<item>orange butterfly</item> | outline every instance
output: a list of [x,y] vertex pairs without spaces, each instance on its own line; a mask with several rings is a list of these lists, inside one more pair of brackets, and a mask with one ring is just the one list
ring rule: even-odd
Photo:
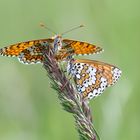
[[14,56],[18,58],[20,62],[22,62],[25,64],[31,64],[42,63],[44,59],[42,51],[50,46],[53,47],[53,48],[55,52],[55,58],[59,61],[64,60],[71,56],[76,55],[78,55],[83,54],[81,55],[88,54],[94,54],[98,53],[102,51],[102,48],[98,47],[95,45],[84,42],[72,40],[66,39],[62,39],[61,35],[55,35],[54,37],[46,39],[33,40],[31,41],[23,42],[8,46],[0,49],[0,55],[7,56]]
[[78,92],[85,98],[91,99],[96,97],[99,95],[101,95],[106,88],[114,84],[120,78],[121,74],[121,70],[115,66],[102,62],[94,60],[81,59],[77,59],[77,60],[72,59],[68,64],[67,69],[68,73],[72,75],[74,79],[76,86]]

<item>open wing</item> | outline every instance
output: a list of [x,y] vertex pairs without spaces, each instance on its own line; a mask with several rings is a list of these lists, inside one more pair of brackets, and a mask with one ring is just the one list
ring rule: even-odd
[[7,56],[17,56],[24,50],[31,47],[42,46],[40,45],[44,44],[48,45],[46,44],[51,43],[54,41],[51,39],[42,39],[38,40],[34,40],[25,42],[17,43],[18,44],[11,45],[7,47],[1,48],[0,51],[0,55]]
[[82,55],[87,54],[96,54],[101,52],[102,50],[103,52],[103,49],[95,45],[85,42],[78,41],[66,39],[65,40],[64,38],[63,43],[67,44],[62,46],[64,47],[62,47],[63,49],[68,48],[66,49],[72,51],[73,49],[73,54],[79,55],[82,54]]

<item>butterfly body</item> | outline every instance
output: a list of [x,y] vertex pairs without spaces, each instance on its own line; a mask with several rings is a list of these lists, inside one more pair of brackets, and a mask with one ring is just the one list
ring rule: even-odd
[[60,49],[61,51],[63,44],[62,43],[62,39],[61,35],[56,35],[53,37],[51,38],[54,39],[53,44],[53,49],[56,54]]
[[67,69],[68,73],[72,75],[74,79],[76,86],[78,92],[85,98],[91,99],[96,97],[99,95],[101,95],[106,88],[114,84],[118,80],[121,75],[121,70],[118,68],[112,65],[102,62],[101,62],[94,60],[79,59],[75,60],[71,60],[68,64]]

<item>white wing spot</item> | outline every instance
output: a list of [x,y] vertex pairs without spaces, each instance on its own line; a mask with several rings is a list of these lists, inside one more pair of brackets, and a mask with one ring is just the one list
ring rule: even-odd
[[81,76],[80,75],[80,74],[76,74],[76,76],[79,80]]
[[83,92],[85,91],[85,87],[83,86],[81,89],[82,93]]
[[88,99],[90,99],[94,98],[94,95],[91,91],[88,95]]
[[120,72],[122,71],[117,68],[115,68],[115,70],[114,68],[112,72],[113,76],[113,85],[120,77],[122,72]]

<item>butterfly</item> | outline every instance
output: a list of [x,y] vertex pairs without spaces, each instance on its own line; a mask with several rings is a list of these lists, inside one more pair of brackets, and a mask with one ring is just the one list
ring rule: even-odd
[[120,77],[122,72],[121,71],[120,69],[113,65],[98,61],[94,60],[81,59],[77,59],[75,60],[73,59],[69,61],[67,67],[68,74],[72,75],[73,78],[76,85],[76,88],[79,94],[81,94],[83,98],[91,99],[96,97],[102,94],[105,89],[110,86],[117,82],[117,81]]
[[66,39],[62,39],[62,36],[60,35],[55,35],[54,37],[46,39],[33,40],[31,41],[23,42],[8,46],[0,49],[0,55],[5,56],[17,57],[19,60],[21,62],[25,64],[31,64],[42,63],[44,59],[43,54],[43,50],[51,46],[53,49],[55,53],[55,57],[58,61],[62,61],[67,59],[69,57],[74,55],[78,55],[83,54],[81,55],[88,54],[95,54],[101,52],[103,49],[95,45],[84,42],[72,40]]

